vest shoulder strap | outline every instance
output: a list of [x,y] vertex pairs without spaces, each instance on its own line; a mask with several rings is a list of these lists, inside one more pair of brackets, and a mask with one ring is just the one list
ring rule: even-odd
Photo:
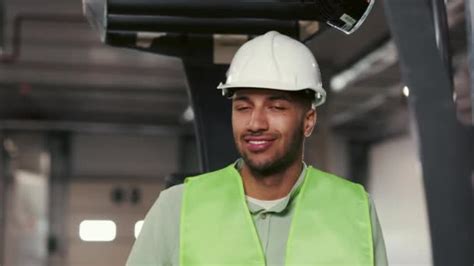
[[373,251],[371,223],[367,194],[362,186],[347,180],[308,166],[307,173],[300,192],[297,197],[297,201],[287,244],[286,265],[373,265]]
[[180,265],[191,265],[195,266],[202,265],[238,265],[265,266],[265,258],[253,221],[246,204],[242,182],[239,174],[232,164],[227,167],[217,171],[186,179],[185,184],[181,214],[180,233]]

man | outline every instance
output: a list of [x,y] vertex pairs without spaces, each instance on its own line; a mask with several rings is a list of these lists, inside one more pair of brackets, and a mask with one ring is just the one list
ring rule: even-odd
[[374,209],[365,191],[361,186],[306,165],[303,161],[304,138],[310,136],[316,123],[316,107],[324,102],[325,92],[321,85],[318,66],[312,54],[304,45],[292,39],[273,31],[245,43],[235,55],[228,72],[226,83],[218,86],[232,101],[232,124],[235,143],[242,158],[223,169],[187,179],[184,185],[175,186],[163,191],[147,215],[140,235],[137,239],[127,262],[127,266],[164,265],[386,265],[385,249],[381,232]]

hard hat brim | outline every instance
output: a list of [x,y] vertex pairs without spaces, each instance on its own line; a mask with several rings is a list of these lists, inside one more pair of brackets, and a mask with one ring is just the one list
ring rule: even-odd
[[284,84],[277,82],[268,82],[270,81],[261,82],[255,81],[257,82],[252,82],[238,83],[238,82],[230,84],[225,84],[221,82],[217,87],[217,89],[222,90],[222,95],[226,97],[232,97],[233,92],[238,89],[250,88],[279,90],[282,91],[294,92],[306,90],[311,90],[315,92],[315,98],[313,102],[314,106],[316,107],[323,104],[326,98],[326,93],[322,86],[316,87],[317,88],[311,87],[295,88],[290,84]]

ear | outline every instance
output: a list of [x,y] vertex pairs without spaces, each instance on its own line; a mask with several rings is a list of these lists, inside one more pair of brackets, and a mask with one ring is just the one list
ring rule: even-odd
[[305,114],[304,121],[304,136],[307,137],[311,136],[312,133],[317,121],[317,113],[315,109],[314,108],[310,108]]

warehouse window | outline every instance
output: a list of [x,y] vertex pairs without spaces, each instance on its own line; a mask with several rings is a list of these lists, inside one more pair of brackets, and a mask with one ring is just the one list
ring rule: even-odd
[[80,238],[84,241],[105,242],[113,241],[116,236],[116,225],[114,221],[108,220],[83,220],[80,224],[79,229],[79,234]]

